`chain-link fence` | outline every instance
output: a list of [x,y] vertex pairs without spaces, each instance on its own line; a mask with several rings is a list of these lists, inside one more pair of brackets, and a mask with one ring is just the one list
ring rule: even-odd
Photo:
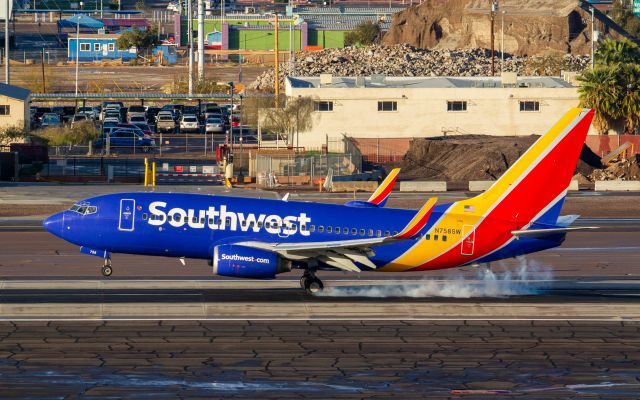
[[328,154],[324,155],[313,156],[297,155],[276,155],[272,156],[258,155],[255,162],[255,169],[256,183],[263,186],[272,187],[276,185],[307,184],[312,185],[316,184],[328,174],[328,170],[332,169],[334,175],[345,175],[360,171],[362,167],[361,158],[348,154]]

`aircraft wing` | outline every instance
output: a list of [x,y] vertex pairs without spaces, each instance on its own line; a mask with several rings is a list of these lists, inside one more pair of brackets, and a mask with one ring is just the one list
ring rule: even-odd
[[253,241],[240,242],[236,244],[275,252],[285,258],[292,260],[301,260],[314,258],[336,268],[348,271],[359,272],[360,268],[354,263],[356,262],[373,269],[377,268],[368,258],[373,255],[372,247],[415,238],[426,224],[438,199],[431,197],[414,216],[401,232],[392,236],[359,239],[311,242],[272,243]]

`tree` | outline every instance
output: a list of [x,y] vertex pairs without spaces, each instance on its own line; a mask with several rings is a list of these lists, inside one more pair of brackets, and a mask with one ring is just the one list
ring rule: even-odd
[[611,65],[621,63],[640,63],[640,53],[638,49],[638,45],[631,41],[625,38],[618,40],[607,38],[601,43],[599,48],[596,53],[595,60],[598,65]]
[[365,46],[370,45],[374,43],[379,39],[381,31],[378,23],[368,20],[370,21],[364,21],[358,24],[354,30],[345,34],[345,45],[350,46],[358,45],[361,46]]
[[298,98],[288,99],[283,107],[279,107],[267,109],[262,125],[267,129],[286,134],[290,145],[293,145],[294,135],[296,138],[296,146],[299,146],[299,133],[307,131],[311,129],[313,125],[314,100],[310,97],[296,97]]
[[116,43],[119,50],[127,50],[135,47],[136,49],[137,56],[144,54],[148,54],[151,49],[161,43],[158,37],[158,32],[156,27],[149,28],[142,31],[135,26],[132,30],[122,33]]
[[614,63],[607,65],[598,64],[593,70],[586,70],[578,79],[583,83],[579,89],[582,106],[594,109],[595,113],[595,123],[603,132],[617,123],[623,123],[626,133],[636,133],[640,124],[640,64],[634,63]]

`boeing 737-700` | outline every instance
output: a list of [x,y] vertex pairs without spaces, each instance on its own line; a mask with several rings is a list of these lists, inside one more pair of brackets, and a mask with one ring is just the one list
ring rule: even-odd
[[80,247],[81,253],[101,257],[104,261],[102,272],[106,277],[112,274],[111,254],[120,253],[209,260],[214,275],[259,279],[273,279],[278,274],[297,269],[304,270],[300,284],[309,294],[322,290],[323,284],[316,275],[317,270],[334,269],[356,272],[363,270],[386,271],[424,271],[449,268],[509,258],[560,246],[567,232],[578,228],[568,226],[578,217],[559,215],[593,116],[593,110],[576,108],[566,113],[547,133],[543,135],[485,192],[475,197],[446,204],[436,204],[436,198],[429,199],[418,211],[383,207],[397,176],[396,170],[367,201],[353,201],[343,205],[197,194],[138,192],[103,195],[82,200],[67,210],[51,216],[44,221],[44,227],[53,234]]

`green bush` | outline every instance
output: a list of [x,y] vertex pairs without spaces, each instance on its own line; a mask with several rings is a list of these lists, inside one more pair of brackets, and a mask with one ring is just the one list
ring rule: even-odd
[[47,128],[38,132],[38,136],[52,146],[72,145],[85,144],[98,138],[100,134],[99,130],[92,121],[85,121],[76,124],[72,127],[57,127]]

